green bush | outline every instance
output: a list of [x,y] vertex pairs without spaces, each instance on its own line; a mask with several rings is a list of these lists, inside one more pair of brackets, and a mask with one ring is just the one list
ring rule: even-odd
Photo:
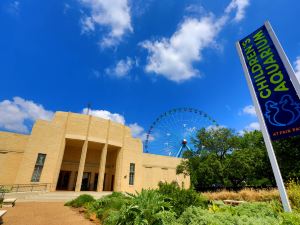
[[296,211],[300,211],[300,185],[299,181],[292,180],[288,182],[287,186],[289,199],[292,206]]
[[154,190],[142,190],[141,192],[134,195],[130,194],[129,193],[130,199],[127,203],[123,205],[119,211],[111,211],[107,218],[103,222],[104,225],[145,225],[164,225],[163,220],[166,219],[166,214],[162,212],[167,211],[173,212],[171,210],[172,207],[169,202],[166,201],[165,197],[161,194]]
[[229,225],[233,224],[238,225],[300,225],[300,214],[296,213],[282,213],[276,212],[273,208],[272,204],[264,203],[245,203],[235,207],[220,205],[220,207],[216,206],[215,205],[214,210],[205,210],[201,208],[197,207],[191,207],[187,209],[175,223],[173,222],[168,225],[200,225],[204,224],[215,225]]
[[177,183],[175,182],[170,183],[166,183],[160,182],[158,192],[165,196],[169,199],[171,205],[172,205],[173,209],[177,215],[178,216],[180,216],[184,211],[186,209],[191,206],[201,207],[203,208],[207,208],[208,204],[208,200],[195,191],[191,189],[185,190],[187,189],[181,189]]
[[[226,205],[221,202],[214,202],[208,206],[208,201],[194,191],[181,189],[177,184],[159,183],[159,190],[142,190],[141,193],[131,194],[124,194],[115,192],[111,195],[95,200],[91,195],[82,195],[71,201],[64,204],[73,207],[85,207],[87,210],[87,215],[95,214],[101,221],[103,225],[300,225],[300,215],[295,209],[293,213],[283,213],[281,203],[278,201],[244,203],[235,207]],[[294,199],[293,206],[297,205],[297,192],[291,197]]]
[[95,201],[93,201],[87,204],[87,209],[89,214],[94,213],[96,214],[97,218],[101,219],[102,221],[107,219],[106,218],[111,214],[112,211],[119,211],[124,204],[127,204],[130,198],[121,193],[115,192],[112,193],[112,194],[101,198]]
[[2,193],[6,193],[10,192],[10,189],[2,187],[0,187],[0,195]]
[[255,202],[251,203],[243,203],[236,207],[233,207],[227,206],[227,209],[230,208],[232,212],[236,215],[240,216],[245,215],[249,217],[270,217],[277,218],[278,214],[273,208],[271,204],[262,202]]
[[294,213],[283,213],[281,214],[282,218],[282,223],[281,221],[280,225],[299,225],[300,223],[300,214]]
[[77,197],[77,198],[65,203],[65,206],[69,206],[74,207],[76,208],[81,207],[90,202],[95,201],[95,200],[92,196],[87,194],[84,194]]
[[[255,215],[255,210],[251,206],[249,210],[245,210],[247,207],[244,206],[244,208],[233,212],[232,208],[228,207],[218,211],[214,212],[197,207],[191,207],[186,210],[181,216],[176,223],[183,225],[204,225],[208,224],[219,225],[234,225],[232,224],[241,225],[273,225],[271,224],[278,225],[278,218],[271,216],[267,216],[269,213],[269,211],[265,212],[259,215]],[[247,213],[250,215],[244,214],[239,214],[242,212]],[[264,217],[262,214],[265,214]]]

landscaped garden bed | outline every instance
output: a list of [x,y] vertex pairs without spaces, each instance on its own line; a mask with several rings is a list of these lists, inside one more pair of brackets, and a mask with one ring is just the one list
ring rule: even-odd
[[[256,192],[261,196],[258,200],[252,192],[253,199],[248,199],[240,198],[240,199],[249,201],[236,206],[225,205],[220,199],[211,198],[219,193],[202,194],[200,194],[192,190],[184,190],[174,183],[170,184],[160,183],[158,190],[143,190],[139,193],[131,194],[114,193],[97,200],[88,195],[83,195],[65,204],[69,206],[77,208],[83,208],[86,218],[98,218],[103,225],[189,225],[199,225],[203,224],[214,225],[252,225],[275,225],[279,224],[286,225],[295,225],[300,224],[300,186],[294,182],[288,186],[289,195],[293,208],[293,213],[283,213],[282,207],[274,190],[260,192]],[[235,193],[243,197],[245,191]],[[246,190],[249,194],[250,190]]]

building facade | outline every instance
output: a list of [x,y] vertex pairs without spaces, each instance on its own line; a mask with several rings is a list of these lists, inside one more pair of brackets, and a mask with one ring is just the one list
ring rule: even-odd
[[34,125],[30,135],[25,135],[7,132],[0,132],[0,185],[25,184],[49,184],[49,191],[63,190],[74,191],[113,191],[132,192],[139,191],[143,188],[156,188],[159,181],[163,181],[170,182],[175,181],[180,185],[187,189],[190,185],[190,180],[188,176],[180,175],[176,175],[176,167],[183,159],[144,153],[141,139],[132,138],[130,128],[121,124],[108,120],[92,116],[80,114],[63,112],[56,112],[52,121],[37,120]]

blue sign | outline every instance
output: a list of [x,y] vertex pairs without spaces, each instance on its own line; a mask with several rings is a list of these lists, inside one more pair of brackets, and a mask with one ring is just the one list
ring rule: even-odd
[[257,98],[271,139],[276,140],[300,134],[300,100],[288,74],[287,70],[284,65],[265,25],[238,42],[239,43]]

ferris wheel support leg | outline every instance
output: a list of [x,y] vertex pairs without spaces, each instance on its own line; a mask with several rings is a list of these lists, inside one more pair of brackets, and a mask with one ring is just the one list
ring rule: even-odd
[[177,158],[180,156],[183,148],[183,147],[182,145],[176,155]]

